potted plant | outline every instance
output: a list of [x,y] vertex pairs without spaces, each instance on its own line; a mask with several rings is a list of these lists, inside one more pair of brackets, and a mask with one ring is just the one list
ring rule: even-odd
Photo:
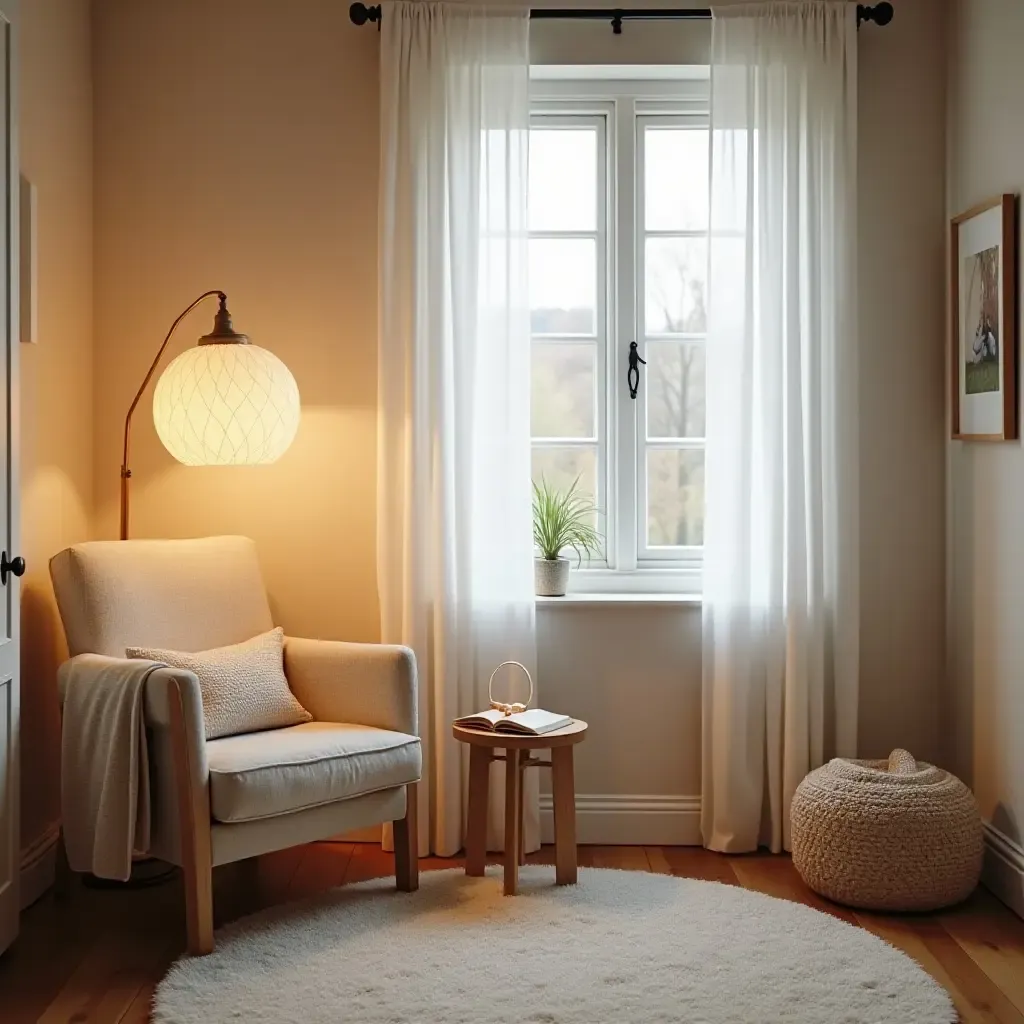
[[564,596],[567,588],[570,562],[561,552],[570,549],[576,553],[579,566],[585,553],[588,557],[600,549],[600,536],[593,524],[595,516],[599,511],[589,498],[578,491],[579,476],[565,492],[550,486],[543,477],[533,484],[533,524],[534,540],[540,554],[535,559],[535,591],[538,596]]

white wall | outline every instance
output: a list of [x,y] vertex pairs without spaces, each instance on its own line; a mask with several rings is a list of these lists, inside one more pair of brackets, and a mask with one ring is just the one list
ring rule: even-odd
[[[948,686],[945,700],[947,747],[952,766],[972,785],[991,830],[986,876],[992,888],[1024,915],[1024,631],[1019,620],[1024,602],[1024,452],[1020,443],[948,443]],[[954,0],[950,40],[949,137],[949,216],[1000,193],[1024,191],[1024,134],[1021,130],[1024,77],[1021,44],[1024,39],[1024,5],[1016,0]]]

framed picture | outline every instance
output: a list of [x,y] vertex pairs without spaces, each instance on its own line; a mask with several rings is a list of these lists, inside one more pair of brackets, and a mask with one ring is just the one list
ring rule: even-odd
[[1017,439],[1017,381],[1016,374],[1017,322],[1016,299],[1016,200],[1013,194],[1006,194],[971,209],[951,221],[951,313],[950,335],[951,365],[952,435],[953,439],[995,441]]

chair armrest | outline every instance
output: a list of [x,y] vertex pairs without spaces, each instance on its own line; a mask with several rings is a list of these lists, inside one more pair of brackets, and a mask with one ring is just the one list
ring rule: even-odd
[[287,679],[296,698],[318,721],[343,722],[372,726],[418,736],[417,679],[415,657],[410,649],[400,646],[289,638],[285,639],[284,663]]
[[191,671],[167,667],[154,671],[147,682],[146,695],[146,721],[150,727],[172,731],[174,726],[174,705],[180,693],[183,729],[189,765],[193,778],[193,784],[205,787],[208,783],[209,775],[201,690],[197,676]]
[[[193,672],[163,666],[153,671],[147,680],[144,701],[144,715],[147,726],[159,730],[172,730],[173,709],[180,693],[184,738],[194,783],[204,787],[208,781],[208,765],[200,683]],[[79,680],[87,679],[89,671],[97,671],[110,664],[126,660],[88,653],[78,655],[62,664],[58,671],[58,692],[62,708],[67,687],[72,676]]]

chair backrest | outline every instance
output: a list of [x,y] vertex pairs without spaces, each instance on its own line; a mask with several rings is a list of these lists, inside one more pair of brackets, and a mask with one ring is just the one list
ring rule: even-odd
[[144,646],[187,651],[198,651],[240,642],[272,628],[272,619],[253,541],[245,537],[225,536],[195,539],[110,541],[88,542],[65,549],[50,559],[50,572],[71,655],[91,653],[123,657],[127,646]]

